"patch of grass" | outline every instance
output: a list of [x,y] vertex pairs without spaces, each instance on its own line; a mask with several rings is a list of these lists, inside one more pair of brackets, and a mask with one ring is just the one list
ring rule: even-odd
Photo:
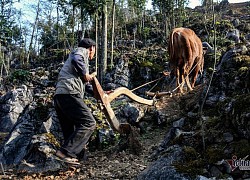
[[234,111],[235,113],[233,114],[239,115],[243,113],[241,112],[246,112],[248,108],[249,110],[250,108],[250,94],[246,95],[242,95],[234,97],[236,98],[236,101],[234,103]]
[[202,175],[203,173],[204,168],[205,170],[205,161],[203,159],[199,158],[194,160],[183,162],[177,162],[173,163],[174,166],[178,172],[182,173],[187,174],[193,179],[195,179],[197,175],[198,174]]
[[199,155],[195,149],[193,147],[189,146],[184,146],[183,150],[184,152],[185,160],[188,161],[192,161],[197,159]]
[[222,159],[224,159],[223,147],[220,145],[213,145],[208,147],[207,148],[205,154],[205,159],[207,160],[209,164],[212,164],[217,162],[221,160]]
[[234,150],[234,154],[238,156],[239,158],[243,158],[248,155],[249,155],[250,145],[250,144],[249,140],[243,139],[237,142],[233,142],[231,146],[232,146]]
[[211,118],[210,116],[206,122],[206,127],[208,128],[212,128],[217,126],[222,123],[221,118],[216,116],[212,116]]
[[48,142],[56,146],[56,147],[60,147],[60,144],[57,140],[53,134],[49,133],[47,133],[43,134],[47,137]]
[[29,80],[31,77],[30,72],[27,70],[19,69],[14,71],[11,73],[11,74],[9,78],[11,82],[12,81],[13,83],[17,82],[18,83],[25,82],[29,81]]

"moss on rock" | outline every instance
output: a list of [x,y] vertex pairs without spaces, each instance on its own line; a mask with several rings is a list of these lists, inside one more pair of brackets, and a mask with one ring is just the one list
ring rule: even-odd
[[223,151],[223,147],[220,145],[215,145],[217,144],[213,145],[208,147],[207,148],[205,152],[205,159],[209,162],[207,163],[211,164],[215,163],[225,158],[224,155]]
[[250,144],[249,140],[243,139],[242,140],[233,142],[231,146],[232,146],[234,151],[233,153],[239,157],[243,158],[248,155],[249,155],[250,145]]

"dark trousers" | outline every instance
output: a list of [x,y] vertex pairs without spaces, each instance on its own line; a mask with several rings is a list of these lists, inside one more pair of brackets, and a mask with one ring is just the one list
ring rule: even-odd
[[85,147],[96,126],[96,122],[94,118],[89,109],[83,101],[84,100],[77,95],[63,94],[58,94],[54,96],[55,111],[56,110],[58,117],[62,130],[64,138],[64,144],[62,145],[60,150],[65,154],[72,157],[76,157]]

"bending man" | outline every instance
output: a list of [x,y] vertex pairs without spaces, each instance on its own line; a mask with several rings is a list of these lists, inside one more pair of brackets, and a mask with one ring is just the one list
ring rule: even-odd
[[86,145],[96,126],[96,122],[88,107],[83,101],[85,91],[89,92],[93,94],[92,86],[88,83],[93,80],[93,76],[89,74],[89,61],[94,57],[95,53],[95,43],[92,39],[88,38],[83,38],[78,45],[78,48],[70,53],[69,57],[63,66],[59,74],[54,99],[55,108],[57,113],[62,130],[64,138],[64,142],[60,149],[56,152],[56,156],[64,160],[65,162],[73,164],[79,164],[77,157],[82,150],[86,147]]

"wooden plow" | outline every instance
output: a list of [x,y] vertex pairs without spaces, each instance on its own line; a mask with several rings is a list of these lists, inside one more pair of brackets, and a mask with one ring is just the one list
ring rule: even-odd
[[112,129],[120,133],[124,133],[128,134],[131,130],[131,125],[128,123],[120,123],[116,117],[114,112],[112,108],[111,107],[111,101],[115,99],[117,97],[121,95],[125,95],[135,101],[142,104],[150,105],[154,105],[156,101],[147,99],[137,96],[136,94],[132,93],[132,91],[124,87],[120,87],[108,94],[105,93],[96,77],[93,78],[92,84],[94,92],[94,96],[97,100],[101,106],[100,108],[101,108],[105,115]]

